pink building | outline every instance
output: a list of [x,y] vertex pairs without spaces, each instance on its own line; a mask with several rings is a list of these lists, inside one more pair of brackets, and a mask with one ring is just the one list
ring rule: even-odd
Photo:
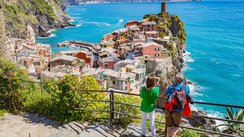
[[142,46],[142,54],[145,56],[147,56],[151,59],[155,59],[154,58],[160,59],[161,57],[161,45],[158,44],[154,42],[150,42],[148,43],[147,43],[143,45]]
[[111,56],[104,58],[100,60],[100,65],[99,66],[104,69],[113,69],[115,63],[116,63],[121,60],[117,57]]

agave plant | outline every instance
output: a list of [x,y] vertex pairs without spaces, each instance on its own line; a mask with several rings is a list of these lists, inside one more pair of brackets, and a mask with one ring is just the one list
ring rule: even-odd
[[[233,108],[227,108],[226,106],[226,113],[227,111],[225,118],[231,120],[240,121],[244,122],[244,113],[243,109],[238,109],[234,111]],[[239,123],[228,122],[226,123],[227,129],[224,131],[228,133],[232,133],[242,136],[244,136],[244,125]]]

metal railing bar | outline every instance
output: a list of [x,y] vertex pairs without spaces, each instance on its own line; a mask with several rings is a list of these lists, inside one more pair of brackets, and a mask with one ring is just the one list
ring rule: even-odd
[[125,105],[135,107],[139,107],[141,106],[137,105],[126,103],[119,102],[113,101],[111,101],[112,103]]
[[109,92],[111,91],[101,90],[78,90],[76,91],[87,92]]
[[[217,103],[202,102],[198,101],[193,101],[193,103],[198,104],[207,105],[218,106],[225,107],[240,108],[244,109],[244,106],[236,105],[221,104]],[[120,94],[123,94],[135,96],[141,96],[139,94],[131,93],[121,92],[119,91],[110,90],[106,91],[102,91],[105,92],[112,92]],[[164,99],[166,98],[160,97],[157,98],[160,99]],[[93,91],[97,91],[95,90],[90,90]]]
[[214,117],[205,116],[201,115],[196,115],[192,114],[192,116],[200,117],[204,118],[217,120],[221,121],[232,122],[233,123],[244,124],[244,122],[243,121],[239,121],[226,119]]
[[[219,132],[218,132],[207,130],[200,129],[194,128],[183,126],[180,127],[183,128],[193,130],[202,132],[207,133],[221,135],[231,137],[238,137],[236,135],[232,135]],[[141,119],[141,117],[135,116],[133,116],[128,114],[117,112],[112,112],[114,113],[128,116],[139,119]],[[155,120],[156,123],[163,124],[165,125],[165,122],[163,122]]]
[[82,100],[81,98],[81,101],[88,102],[101,102],[110,103],[110,101],[108,100]]
[[[202,132],[207,133],[221,135],[231,137],[237,137],[236,135],[232,135],[219,132],[217,132],[209,130],[200,129],[191,127],[181,126],[181,128],[183,128],[193,130]],[[134,118],[141,119],[141,117],[137,116],[135,116],[124,113],[113,111],[113,113],[122,115],[127,116]],[[111,111],[97,110],[83,109],[82,110],[90,111],[105,112],[109,112]],[[165,122],[163,122],[155,120],[156,123],[163,124],[165,125]]]
[[108,112],[109,114],[110,110],[102,110],[90,109],[80,109],[82,110],[95,112]]
[[225,107],[238,108],[244,109],[244,106],[234,105],[223,104],[215,103],[201,102],[197,101],[193,101],[193,103],[198,104],[207,105],[218,106]]
[[[214,117],[205,116],[201,115],[196,115],[192,114],[192,116],[200,117],[204,118],[217,120],[222,121],[232,122],[233,123],[244,124],[244,122],[240,121],[226,119]],[[128,106],[137,107],[141,108],[139,107],[141,106],[132,104],[119,102],[114,101],[110,101],[112,102],[116,104],[126,105]],[[102,102],[109,103],[111,102],[108,100],[81,100],[83,101],[94,102],[92,101],[97,102]],[[157,112],[159,112],[163,113],[164,111],[160,109],[156,109]]]

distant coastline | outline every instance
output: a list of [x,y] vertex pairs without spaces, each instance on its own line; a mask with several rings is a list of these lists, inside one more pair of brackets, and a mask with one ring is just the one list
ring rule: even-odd
[[95,4],[104,3],[102,4],[111,3],[134,3],[149,2],[163,2],[161,1],[170,2],[200,2],[203,0],[103,0],[87,1],[73,0],[69,0],[68,3],[71,5],[76,5],[91,4]]

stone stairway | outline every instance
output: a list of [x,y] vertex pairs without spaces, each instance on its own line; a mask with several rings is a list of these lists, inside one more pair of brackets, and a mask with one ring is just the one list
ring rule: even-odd
[[[49,136],[50,137],[141,137],[141,129],[136,126],[132,124],[128,125],[126,129],[122,129],[115,126],[113,126],[106,124],[96,124],[84,123],[72,122],[70,123],[69,123],[59,127],[57,132],[54,133]],[[148,133],[147,131],[147,135],[150,135],[149,131]],[[161,135],[157,135],[161,137],[163,136]]]

